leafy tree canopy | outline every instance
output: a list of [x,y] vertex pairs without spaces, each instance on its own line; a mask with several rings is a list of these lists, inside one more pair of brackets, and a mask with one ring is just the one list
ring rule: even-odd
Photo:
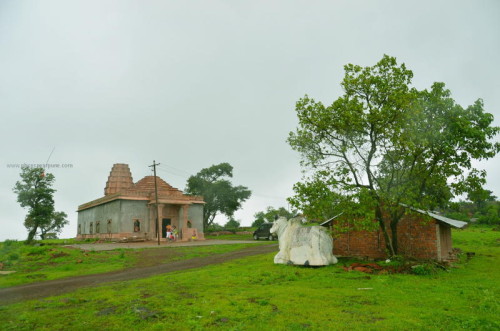
[[224,225],[224,229],[230,231],[236,231],[240,226],[240,222],[233,218],[234,217],[229,217],[229,218],[228,222]]
[[[480,189],[485,183],[485,171],[472,168],[472,161],[492,158],[500,149],[500,144],[491,141],[500,129],[492,126],[493,116],[484,111],[482,99],[465,108],[456,104],[443,83],[434,83],[430,89],[418,90],[410,85],[414,74],[403,64],[399,65],[394,57],[385,56],[373,67],[363,67],[351,64],[345,66],[345,75],[341,84],[344,94],[328,106],[307,96],[296,102],[296,110],[299,122],[298,128],[289,134],[288,141],[292,148],[300,152],[305,173],[303,181],[295,185],[296,195],[290,199],[291,204],[309,214],[326,217],[335,215],[336,209],[356,215],[355,219],[369,221],[376,219],[384,235],[388,250],[393,254],[397,254],[397,224],[406,210],[402,204],[422,209],[431,209],[447,204],[451,198],[464,193]],[[386,223],[390,225],[391,239],[386,228]]]
[[52,187],[55,179],[53,175],[49,173],[45,174],[44,168],[35,168],[23,167],[20,174],[21,180],[16,183],[13,190],[17,195],[17,200],[23,208],[27,209],[28,213],[25,219],[24,224],[28,231],[27,244],[32,242],[38,230],[41,231],[42,240],[48,232],[60,232],[65,225],[68,224],[67,215],[63,212],[55,212],[54,205],[53,195],[55,191]]
[[201,170],[195,175],[188,178],[187,185],[185,191],[187,194],[198,195],[202,195],[205,202],[203,216],[205,230],[213,223],[216,215],[220,213],[229,217],[233,215],[235,211],[241,208],[242,203],[248,199],[251,195],[251,191],[247,187],[241,186],[234,186],[231,182],[233,167],[228,163],[221,163]]
[[294,211],[290,212],[286,209],[284,207],[280,207],[276,209],[270,206],[268,206],[265,211],[260,211],[254,214],[255,221],[252,223],[252,227],[257,227],[266,222],[274,222],[276,216],[281,216],[285,217],[289,219],[295,216],[295,215]]
[[476,206],[476,208],[481,209],[485,206],[486,202],[491,201],[495,201],[498,197],[494,196],[492,191],[481,188],[478,188],[474,190],[469,191],[467,196],[469,201],[473,202]]

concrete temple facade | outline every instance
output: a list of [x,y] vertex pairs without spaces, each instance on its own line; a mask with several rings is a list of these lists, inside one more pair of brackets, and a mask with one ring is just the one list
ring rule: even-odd
[[203,228],[203,208],[204,204],[203,197],[186,195],[181,191],[171,186],[160,178],[156,177],[158,196],[158,208],[156,208],[155,187],[155,176],[146,176],[134,184],[128,164],[114,164],[104,190],[104,197],[83,204],[78,207],[78,219],[77,238],[107,238],[111,239],[134,238],[143,238],[147,240],[156,240],[158,231],[157,215],[159,215],[160,225],[160,233],[162,240],[166,240],[166,225],[175,226],[178,230],[178,240],[186,241],[194,238],[198,240],[204,239]]

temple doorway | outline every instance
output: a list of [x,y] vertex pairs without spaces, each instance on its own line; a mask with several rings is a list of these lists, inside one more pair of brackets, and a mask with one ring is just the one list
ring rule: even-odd
[[166,238],[166,227],[167,225],[171,225],[171,219],[169,218],[163,218],[162,221],[162,238]]

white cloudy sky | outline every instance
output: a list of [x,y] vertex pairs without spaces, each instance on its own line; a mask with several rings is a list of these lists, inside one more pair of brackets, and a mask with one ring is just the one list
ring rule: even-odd
[[[70,223],[61,237],[73,237],[76,233],[77,205],[101,197],[112,163],[129,163],[135,181],[150,173],[149,165],[155,160],[162,163],[159,175],[174,186],[183,189],[188,176],[216,163],[229,162],[234,166],[234,184],[249,186],[254,195],[235,216],[245,225],[251,224],[253,214],[269,205],[286,207],[286,198],[292,194],[292,185],[300,179],[299,157],[286,143],[287,134],[296,127],[295,102],[306,93],[327,104],[339,97],[344,64],[374,65],[385,53],[394,56],[413,70],[416,88],[427,88],[435,81],[444,81],[458,103],[467,106],[478,98],[484,99],[486,110],[496,115],[495,124],[500,126],[500,1],[396,1],[136,1],[76,0],[44,1],[0,0],[0,239],[24,239],[27,233],[22,224],[26,212],[17,204],[12,188],[19,177],[19,169],[9,168],[9,164],[44,163],[54,148],[49,164],[73,164],[71,169],[53,169],[56,180],[56,208],[69,214]],[[489,172],[487,187],[500,197],[499,157],[478,165]]]

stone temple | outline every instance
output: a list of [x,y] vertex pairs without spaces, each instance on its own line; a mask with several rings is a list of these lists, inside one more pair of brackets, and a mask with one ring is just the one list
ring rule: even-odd
[[114,164],[104,190],[104,197],[83,204],[78,207],[78,221],[77,238],[114,238],[118,239],[127,238],[137,238],[156,241],[158,230],[157,214],[159,214],[160,224],[160,234],[162,239],[166,240],[166,225],[176,226],[179,234],[178,240],[186,241],[194,238],[198,240],[204,239],[203,228],[203,210],[204,202],[203,197],[187,195],[170,185],[159,177],[156,177],[158,193],[158,209],[155,205],[155,176],[146,176],[134,184],[128,164]]

